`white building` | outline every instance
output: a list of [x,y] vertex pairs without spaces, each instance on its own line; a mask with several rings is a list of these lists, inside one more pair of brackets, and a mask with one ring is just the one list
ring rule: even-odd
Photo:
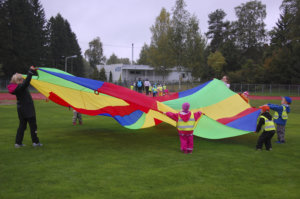
[[165,77],[163,77],[162,72],[157,72],[153,67],[146,65],[130,65],[119,64],[115,64],[111,65],[97,65],[97,69],[100,71],[103,67],[105,70],[108,81],[110,72],[112,73],[112,81],[114,82],[119,81],[120,77],[121,77],[122,82],[127,81],[132,82],[138,80],[139,77],[143,80],[147,79],[152,82],[163,82],[161,81],[170,82],[178,82],[179,80],[184,81],[191,81],[192,79],[191,72],[185,71],[184,71],[183,67],[175,67],[167,70],[169,71],[165,74]]

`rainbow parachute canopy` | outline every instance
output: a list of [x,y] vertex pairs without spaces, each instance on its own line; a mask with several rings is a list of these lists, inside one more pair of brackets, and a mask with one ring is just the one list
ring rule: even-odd
[[52,101],[62,106],[71,107],[75,110],[81,113],[94,116],[96,115],[112,117],[120,124],[127,128],[133,129],[148,128],[159,124],[165,122],[175,127],[177,123],[165,115],[161,112],[180,112],[183,102],[189,102],[191,111],[201,111],[206,114],[198,122],[193,135],[211,139],[218,139],[242,135],[256,130],[256,126],[257,118],[260,113],[260,109],[253,108],[238,95],[226,87],[222,81],[215,79],[198,86],[192,89],[170,95],[154,98],[141,94],[126,88],[111,83],[74,76],[61,70],[50,68],[39,68],[37,77],[33,77],[31,84],[42,94]]

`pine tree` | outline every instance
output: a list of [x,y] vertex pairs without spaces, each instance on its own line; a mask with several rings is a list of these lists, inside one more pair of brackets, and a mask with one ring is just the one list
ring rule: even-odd
[[107,81],[106,72],[104,68],[105,67],[101,68],[99,75],[99,80],[103,81]]
[[110,70],[109,78],[109,82],[112,82],[112,72]]
[[0,60],[3,65],[3,69],[6,75],[9,76],[15,72],[26,73],[30,65],[40,66],[44,64],[45,48],[45,29],[46,21],[44,11],[38,0],[7,0],[5,1],[1,1],[0,6],[1,24],[0,22],[1,32],[0,37],[1,45]]
[[[48,56],[48,63],[49,67],[53,67],[58,68],[65,71],[65,65],[67,62],[67,71],[79,76],[84,76],[84,70],[81,52],[75,33],[71,29],[69,22],[63,18],[59,13],[56,17],[51,17],[47,26],[48,30]],[[70,60],[66,58],[74,55],[78,57]]]

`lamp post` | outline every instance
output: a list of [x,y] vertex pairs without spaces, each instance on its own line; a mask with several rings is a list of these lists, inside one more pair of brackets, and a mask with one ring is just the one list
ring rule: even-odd
[[70,58],[77,58],[77,55],[72,55],[74,56],[69,56],[65,58],[65,72],[67,72],[67,60]]

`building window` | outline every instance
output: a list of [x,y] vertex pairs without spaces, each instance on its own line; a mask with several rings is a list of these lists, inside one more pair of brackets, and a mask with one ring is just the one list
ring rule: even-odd
[[134,74],[132,75],[137,74],[141,74],[141,71],[136,71],[138,70],[134,71],[135,70],[132,71],[131,69],[130,74]]
[[121,71],[121,67],[116,67],[115,70],[115,72]]

